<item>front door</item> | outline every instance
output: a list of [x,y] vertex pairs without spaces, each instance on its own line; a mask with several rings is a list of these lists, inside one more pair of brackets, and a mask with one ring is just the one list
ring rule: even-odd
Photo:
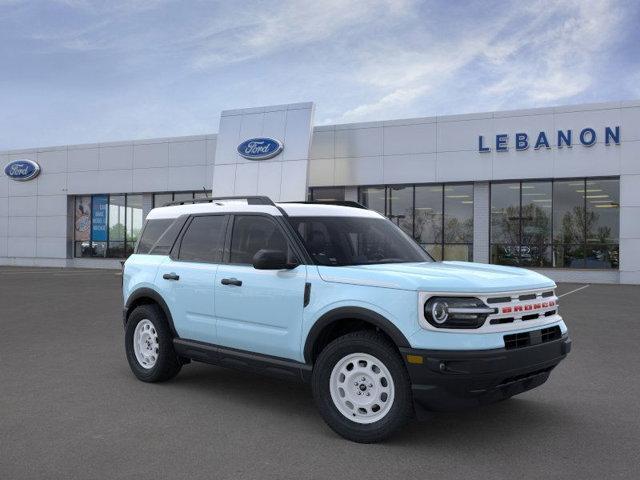
[[222,258],[228,215],[204,215],[193,217],[187,226],[185,232],[176,248],[172,260],[161,265],[158,272],[159,282],[165,285],[165,297],[172,314],[175,328],[181,338],[216,344],[215,297],[215,283],[217,271]]
[[267,215],[235,215],[233,222],[228,263],[221,264],[217,270],[215,295],[218,343],[223,346],[291,359],[300,360],[300,340],[307,266],[301,265],[289,270],[257,270],[252,265],[252,258],[259,249],[285,250],[291,261],[297,260],[283,229],[274,219]]

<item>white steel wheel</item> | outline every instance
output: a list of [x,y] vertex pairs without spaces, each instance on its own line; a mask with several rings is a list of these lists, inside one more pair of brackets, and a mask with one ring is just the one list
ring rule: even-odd
[[136,359],[141,366],[146,369],[152,369],[155,365],[158,359],[159,353],[158,335],[155,327],[151,321],[147,319],[143,319],[136,326],[133,337],[133,342],[134,352]]
[[395,393],[393,379],[387,367],[378,359],[370,354],[362,353],[353,353],[344,357],[335,364],[330,376],[330,392],[334,405],[343,416],[356,423],[363,424],[369,424],[379,421],[387,415],[393,406]]

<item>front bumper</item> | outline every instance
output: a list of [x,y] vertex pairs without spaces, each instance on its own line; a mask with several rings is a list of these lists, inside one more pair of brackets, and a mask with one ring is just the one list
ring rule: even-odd
[[556,340],[520,348],[464,351],[438,350],[427,350],[407,348],[400,349],[411,379],[414,401],[425,409],[433,411],[451,411],[495,402],[537,387],[546,381],[551,371],[570,352],[571,342],[567,333]]

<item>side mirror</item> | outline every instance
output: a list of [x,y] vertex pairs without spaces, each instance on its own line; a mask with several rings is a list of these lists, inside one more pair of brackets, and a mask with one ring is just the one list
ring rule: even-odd
[[285,251],[261,249],[253,256],[253,268],[261,270],[278,270],[295,268],[297,264],[288,263]]

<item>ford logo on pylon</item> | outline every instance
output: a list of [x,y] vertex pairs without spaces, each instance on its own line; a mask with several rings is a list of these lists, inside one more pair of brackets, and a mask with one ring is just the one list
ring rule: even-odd
[[283,144],[278,140],[270,138],[254,138],[246,140],[237,147],[238,153],[243,157],[250,160],[264,160],[277,156],[283,149]]
[[37,177],[41,170],[39,164],[31,160],[25,159],[15,160],[6,165],[4,171],[7,176],[13,180],[20,181],[26,181]]

